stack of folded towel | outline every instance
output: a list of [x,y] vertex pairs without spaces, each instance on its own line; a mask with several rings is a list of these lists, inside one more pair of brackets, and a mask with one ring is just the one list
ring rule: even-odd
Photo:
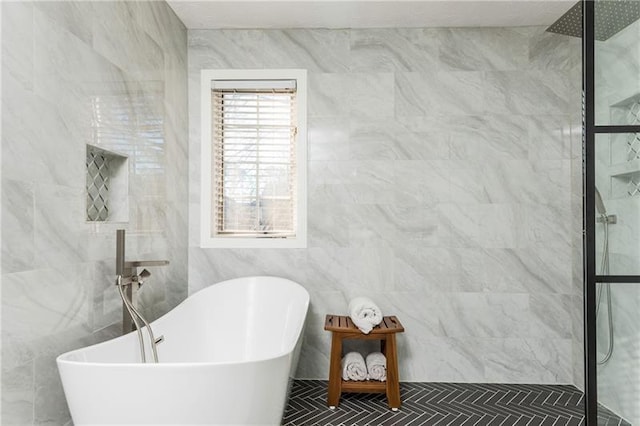
[[380,352],[375,352],[367,355],[366,360],[366,366],[368,373],[369,379],[371,380],[386,381],[386,357]]
[[352,380],[359,381],[366,380],[368,377],[367,370],[364,358],[360,353],[356,352],[349,352],[343,357],[342,362],[342,376],[343,380]]
[[381,310],[371,299],[364,297],[355,297],[349,304],[349,315],[354,323],[364,334],[368,334],[372,329],[382,321],[383,317]]
[[343,380],[361,381],[366,380],[371,380],[386,381],[386,358],[382,353],[378,352],[371,353],[366,357],[366,361],[360,353],[356,352],[349,352],[342,358],[342,376]]

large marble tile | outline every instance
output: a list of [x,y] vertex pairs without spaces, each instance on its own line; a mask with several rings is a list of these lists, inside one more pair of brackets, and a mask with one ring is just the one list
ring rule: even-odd
[[[561,160],[550,160],[542,162],[532,162],[524,160],[498,160],[498,161],[485,161],[482,166],[482,179],[488,199],[493,203],[529,203],[552,204],[566,199],[569,186],[568,176]],[[568,178],[563,179],[563,175]]]
[[[422,131],[416,131],[409,127],[418,124],[404,123],[399,120],[387,119],[381,120],[353,118],[350,123],[350,134],[348,158],[352,159],[423,160],[447,159],[449,155],[449,145],[446,137],[443,133],[439,133],[433,128]],[[426,127],[430,125],[421,124]]]
[[536,29],[535,33],[531,35],[528,41],[528,50],[530,67],[538,69],[550,69],[567,71],[573,69],[581,60],[580,40],[572,37],[544,31],[541,29]]
[[516,339],[490,339],[484,341],[483,362],[485,366],[485,381],[499,383],[511,382],[515,381],[529,383],[571,383],[571,359],[565,355],[571,352],[571,339]]
[[354,73],[349,75],[347,90],[347,99],[350,117],[386,119],[394,116],[394,103],[395,97],[393,73]]
[[265,35],[264,31],[256,30],[223,30],[219,31],[199,30],[190,30],[188,34],[189,52],[188,58],[191,69],[226,68],[242,68],[253,69],[265,66],[263,62],[264,41]]
[[[460,339],[444,337],[429,338],[417,340],[406,337],[407,345],[413,358],[421,360],[424,370],[423,376],[412,370],[411,374],[417,376],[419,381],[452,382],[485,382],[484,369],[484,362],[478,355],[480,347],[477,340],[469,339]],[[400,340],[405,340],[404,335]]]
[[92,2],[76,2],[53,1],[49,2],[35,2],[34,6],[60,27],[72,33],[78,38],[90,46],[92,44],[93,34],[94,11]]
[[482,159],[477,159],[447,161],[447,165],[449,170],[450,192],[450,200],[454,200],[456,205],[472,205],[491,202],[484,186],[483,180]]
[[122,320],[122,302],[115,284],[114,273],[114,265],[108,261],[98,261],[85,264],[82,277],[89,299],[90,304],[89,317],[89,322],[93,332],[96,332],[105,328],[112,324],[117,323]]
[[326,380],[329,374],[329,352],[326,348],[330,348],[331,342],[331,338],[330,333],[313,331],[309,330],[304,335],[303,342],[300,354],[300,360],[295,375],[296,378],[307,379],[312,379],[321,378]]
[[437,291],[447,292],[453,291],[452,282],[456,281],[463,260],[455,250],[437,247],[423,248],[410,247],[398,247],[394,249],[394,263],[393,270],[394,274],[393,281],[395,289],[401,291],[420,291],[427,294]]
[[481,225],[479,218],[480,204],[472,203],[465,203],[461,202],[457,203],[450,202],[448,203],[441,203],[437,205],[438,216],[441,226],[440,234],[442,243],[444,247],[455,248],[460,248],[481,247],[480,237]]
[[[126,2],[114,2],[104,3],[94,2],[95,16],[100,16],[100,19],[94,19],[93,26],[93,49],[100,54],[136,78],[143,79],[161,79],[164,71],[164,53],[161,47],[145,32],[138,25],[130,25],[133,19],[132,10]],[[122,40],[128,40],[124,44]]]
[[311,119],[318,117],[334,117],[339,118],[348,116],[351,108],[349,102],[350,78],[348,74],[328,73],[314,73],[309,75],[308,88],[308,114]]
[[478,70],[513,70],[525,68],[528,63],[528,37],[513,28],[446,28],[437,33],[440,40],[439,57],[442,69],[449,70],[473,71]]
[[[61,118],[61,113],[56,107],[24,88],[9,76],[3,76],[2,150],[3,156],[3,178],[24,181],[82,187],[85,181],[83,173],[85,157],[84,151],[78,149],[77,139],[64,124]],[[58,141],[60,143],[41,143],[50,140]]]
[[525,291],[533,293],[555,293],[570,294],[571,288],[571,269],[567,259],[571,256],[565,247],[556,248],[550,246],[543,250],[537,249],[509,249],[495,248],[487,249],[484,261],[484,274],[485,280],[490,280],[497,289],[512,289],[512,291]]
[[[5,80],[7,76],[11,76],[12,80],[27,90],[32,90],[33,86],[34,36],[33,25],[34,3],[28,2],[3,2],[2,7],[2,38],[1,42],[2,50],[2,68],[3,100],[6,88],[12,84]],[[5,106],[2,111],[7,111]]]
[[545,71],[526,70],[524,71],[493,71],[485,73],[484,98],[487,111],[500,114],[507,114],[512,113],[546,115],[551,114],[564,114],[569,113],[572,105],[569,101],[572,91],[570,78],[561,72],[553,70]]
[[350,71],[355,72],[410,72],[419,71],[423,72],[436,71],[438,67],[438,39],[435,35],[435,31],[426,29],[405,29],[387,28],[385,29],[355,29],[350,31],[350,42],[351,56]]
[[518,230],[518,234],[517,247],[523,248],[534,247],[544,250],[544,247],[551,245],[561,245],[565,247],[570,247],[572,243],[571,232],[572,223],[568,220],[560,221],[556,219],[560,217],[570,217],[572,212],[569,206],[565,203],[531,204],[528,203],[520,205],[522,210],[520,226]]
[[86,261],[86,253],[83,248],[82,228],[86,219],[86,195],[84,189],[80,189],[42,184],[35,187],[34,219],[35,227],[34,239],[36,248],[34,263],[37,268],[60,267]]
[[393,193],[393,204],[402,206],[429,205],[433,206],[440,203],[445,203],[451,201],[450,184],[448,165],[448,161],[432,160],[403,160],[393,162],[393,180],[394,184]]
[[23,271],[33,268],[35,256],[34,223],[34,188],[30,182],[2,180],[2,269],[4,273]]
[[529,143],[528,148],[529,158],[533,160],[541,160],[550,159],[554,160],[571,158],[571,121],[569,117],[562,115],[558,116],[537,116],[533,117],[529,124]]
[[32,361],[14,368],[2,370],[2,419],[3,423],[9,425],[28,424],[32,424],[34,420],[33,406],[34,392],[34,367]]
[[409,72],[395,73],[395,116],[446,115],[473,115],[480,114],[487,110],[484,98],[484,77],[481,72],[473,71],[456,71],[431,73]]
[[308,157],[310,161],[338,161],[350,159],[349,124],[348,118],[344,117],[315,117],[308,120],[307,127]]
[[476,116],[451,117],[445,120],[450,127],[450,135],[451,157],[456,159],[467,160],[472,164],[486,160],[503,159],[526,159],[529,148],[528,143],[528,118],[521,115],[482,115]]
[[389,167],[388,163],[382,160],[364,160],[362,161],[354,161],[344,162],[343,170],[347,175],[343,182],[351,200],[356,204],[393,204],[395,170]]
[[340,73],[349,71],[349,30],[308,29],[289,29],[287,30],[271,30],[263,31],[265,35],[262,54],[263,62],[266,66],[274,68],[303,68],[311,72]]
[[[187,54],[187,33],[186,28],[169,5],[165,2],[130,2],[128,5],[137,24],[166,52],[170,52],[171,55],[165,57],[165,61],[175,58],[179,59],[182,63],[186,64]],[[184,69],[186,72],[186,65]]]
[[34,364],[35,380],[34,407],[34,425],[58,425],[63,424],[68,421],[70,415],[62,387],[61,381],[54,356],[37,357]]

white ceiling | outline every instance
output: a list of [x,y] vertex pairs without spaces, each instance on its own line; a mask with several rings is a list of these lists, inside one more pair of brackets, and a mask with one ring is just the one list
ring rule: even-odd
[[393,27],[476,27],[550,25],[573,5],[578,0],[541,0],[537,1],[517,0],[502,1],[488,0],[425,0],[403,1],[345,0],[339,1],[305,0],[272,1],[266,0],[210,0],[206,1],[168,0],[170,6],[189,29],[241,28],[370,28]]

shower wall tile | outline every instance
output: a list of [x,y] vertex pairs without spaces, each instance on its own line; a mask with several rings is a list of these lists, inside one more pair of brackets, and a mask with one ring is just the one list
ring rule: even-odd
[[[118,336],[122,310],[113,286],[114,269],[115,229],[127,228],[127,257],[170,259],[169,267],[155,270],[145,289],[145,312],[152,319],[166,312],[187,296],[188,201],[187,31],[165,2],[10,2],[2,4],[2,172],[2,260],[2,365],[3,381],[2,420],[11,424],[65,424],[70,421],[54,358],[67,351]],[[131,208],[128,223],[86,223],[85,164],[85,144],[91,144],[129,156]]]
[[438,381],[571,383],[576,366],[575,308],[580,296],[575,292],[577,255],[573,236],[577,219],[571,196],[573,162],[581,157],[575,129],[581,106],[569,101],[579,89],[572,82],[581,47],[562,36],[545,33],[542,27],[479,29],[237,30],[195,30],[189,32],[189,151],[200,153],[199,72],[205,68],[307,68],[309,75],[308,248],[292,250],[203,249],[198,246],[200,157],[190,156],[190,193],[189,293],[238,275],[276,274],[302,283],[312,296],[297,378],[327,378],[330,334],[322,330],[325,313],[345,314],[350,298],[365,294],[377,302],[385,313],[399,316],[407,331],[398,337],[401,380]]

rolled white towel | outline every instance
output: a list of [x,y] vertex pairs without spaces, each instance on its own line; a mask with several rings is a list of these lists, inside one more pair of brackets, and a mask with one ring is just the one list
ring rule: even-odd
[[366,364],[363,357],[360,353],[356,352],[349,352],[343,357],[342,362],[342,378],[345,380],[351,380],[360,381],[368,379]]
[[367,355],[366,360],[366,364],[368,375],[371,380],[386,381],[386,357],[380,352],[374,352]]
[[374,326],[378,325],[382,320],[383,316],[381,310],[372,300],[366,297],[355,297],[349,304],[349,315],[354,323],[364,334],[368,334]]

